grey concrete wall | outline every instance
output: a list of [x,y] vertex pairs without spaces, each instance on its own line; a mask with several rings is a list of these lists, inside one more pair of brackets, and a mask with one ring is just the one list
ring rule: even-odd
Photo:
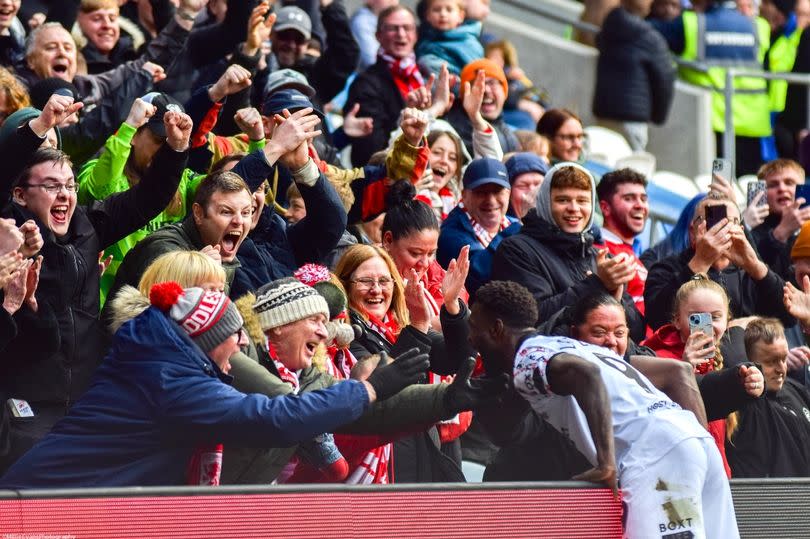
[[[564,26],[556,23],[542,22],[534,15],[522,14],[511,7],[493,0],[492,13],[486,24],[486,29],[511,41],[519,51],[520,64],[532,81],[548,89],[555,107],[566,107],[580,115],[586,124],[594,123],[591,111],[598,54],[596,50],[561,37],[565,31]],[[706,91],[678,82],[673,107],[666,125],[651,128],[648,150],[656,156],[659,170],[668,170],[690,177],[710,171],[711,163],[715,153],[714,137],[710,125],[710,97]],[[568,0],[543,0],[547,6],[551,5],[562,14],[577,15],[581,10],[581,4]],[[362,0],[344,0],[350,12],[362,5]],[[400,0],[406,5],[415,6],[415,0]],[[541,0],[522,0],[528,3]]]

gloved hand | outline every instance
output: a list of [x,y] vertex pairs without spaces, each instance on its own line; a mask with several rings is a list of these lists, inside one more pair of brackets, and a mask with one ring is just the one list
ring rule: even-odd
[[453,413],[469,410],[473,410],[487,403],[495,400],[509,389],[509,376],[504,373],[496,377],[470,378],[475,367],[476,359],[470,356],[461,365],[454,380],[444,395],[444,403],[446,408]]
[[399,356],[392,362],[387,362],[387,354],[381,353],[381,358],[379,364],[366,380],[374,389],[378,400],[384,400],[394,395],[407,386],[418,382],[423,379],[425,373],[429,368],[429,355],[421,354],[417,348],[412,348]]

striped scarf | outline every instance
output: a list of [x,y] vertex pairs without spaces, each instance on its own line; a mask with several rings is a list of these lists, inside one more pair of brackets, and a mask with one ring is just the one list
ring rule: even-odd
[[403,99],[406,99],[408,93],[424,85],[424,80],[418,69],[414,53],[404,58],[397,59],[380,49],[378,53],[379,58],[386,62],[388,66],[393,79]]
[[[458,202],[458,206],[466,216],[470,222],[477,240],[485,248],[487,248],[495,236],[490,233],[479,224],[466,208],[462,202]],[[500,232],[511,225],[511,223],[505,215],[502,219],[498,232]]]

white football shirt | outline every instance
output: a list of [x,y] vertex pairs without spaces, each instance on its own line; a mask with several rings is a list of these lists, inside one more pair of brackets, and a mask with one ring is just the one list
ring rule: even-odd
[[573,442],[583,455],[595,466],[597,462],[595,447],[585,415],[574,397],[554,394],[548,383],[546,368],[552,358],[561,353],[572,354],[598,366],[610,400],[618,472],[631,462],[635,465],[656,461],[681,441],[694,437],[701,438],[711,436],[698,422],[692,412],[684,410],[660,391],[642,374],[609,349],[581,342],[567,337],[538,335],[524,340],[517,352],[514,364],[514,385],[521,396],[528,401],[536,413]]

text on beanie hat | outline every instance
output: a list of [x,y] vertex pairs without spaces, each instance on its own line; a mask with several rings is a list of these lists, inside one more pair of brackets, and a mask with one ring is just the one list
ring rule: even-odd
[[505,95],[508,95],[508,83],[503,69],[490,59],[482,58],[469,63],[462,70],[460,75],[462,96],[465,82],[472,84],[479,70],[483,70],[487,78],[495,78],[501,83]]
[[191,288],[183,289],[177,282],[163,282],[151,287],[149,297],[151,304],[167,314],[178,323],[194,342],[205,352],[212,350],[240,329],[244,323],[237,309],[226,295],[218,291],[204,290],[200,288]]
[[329,319],[329,308],[325,299],[313,288],[304,284],[292,277],[288,277],[274,281],[263,286],[257,291],[257,300],[253,307],[258,316],[263,331],[305,319],[316,314],[323,314],[325,318]]

